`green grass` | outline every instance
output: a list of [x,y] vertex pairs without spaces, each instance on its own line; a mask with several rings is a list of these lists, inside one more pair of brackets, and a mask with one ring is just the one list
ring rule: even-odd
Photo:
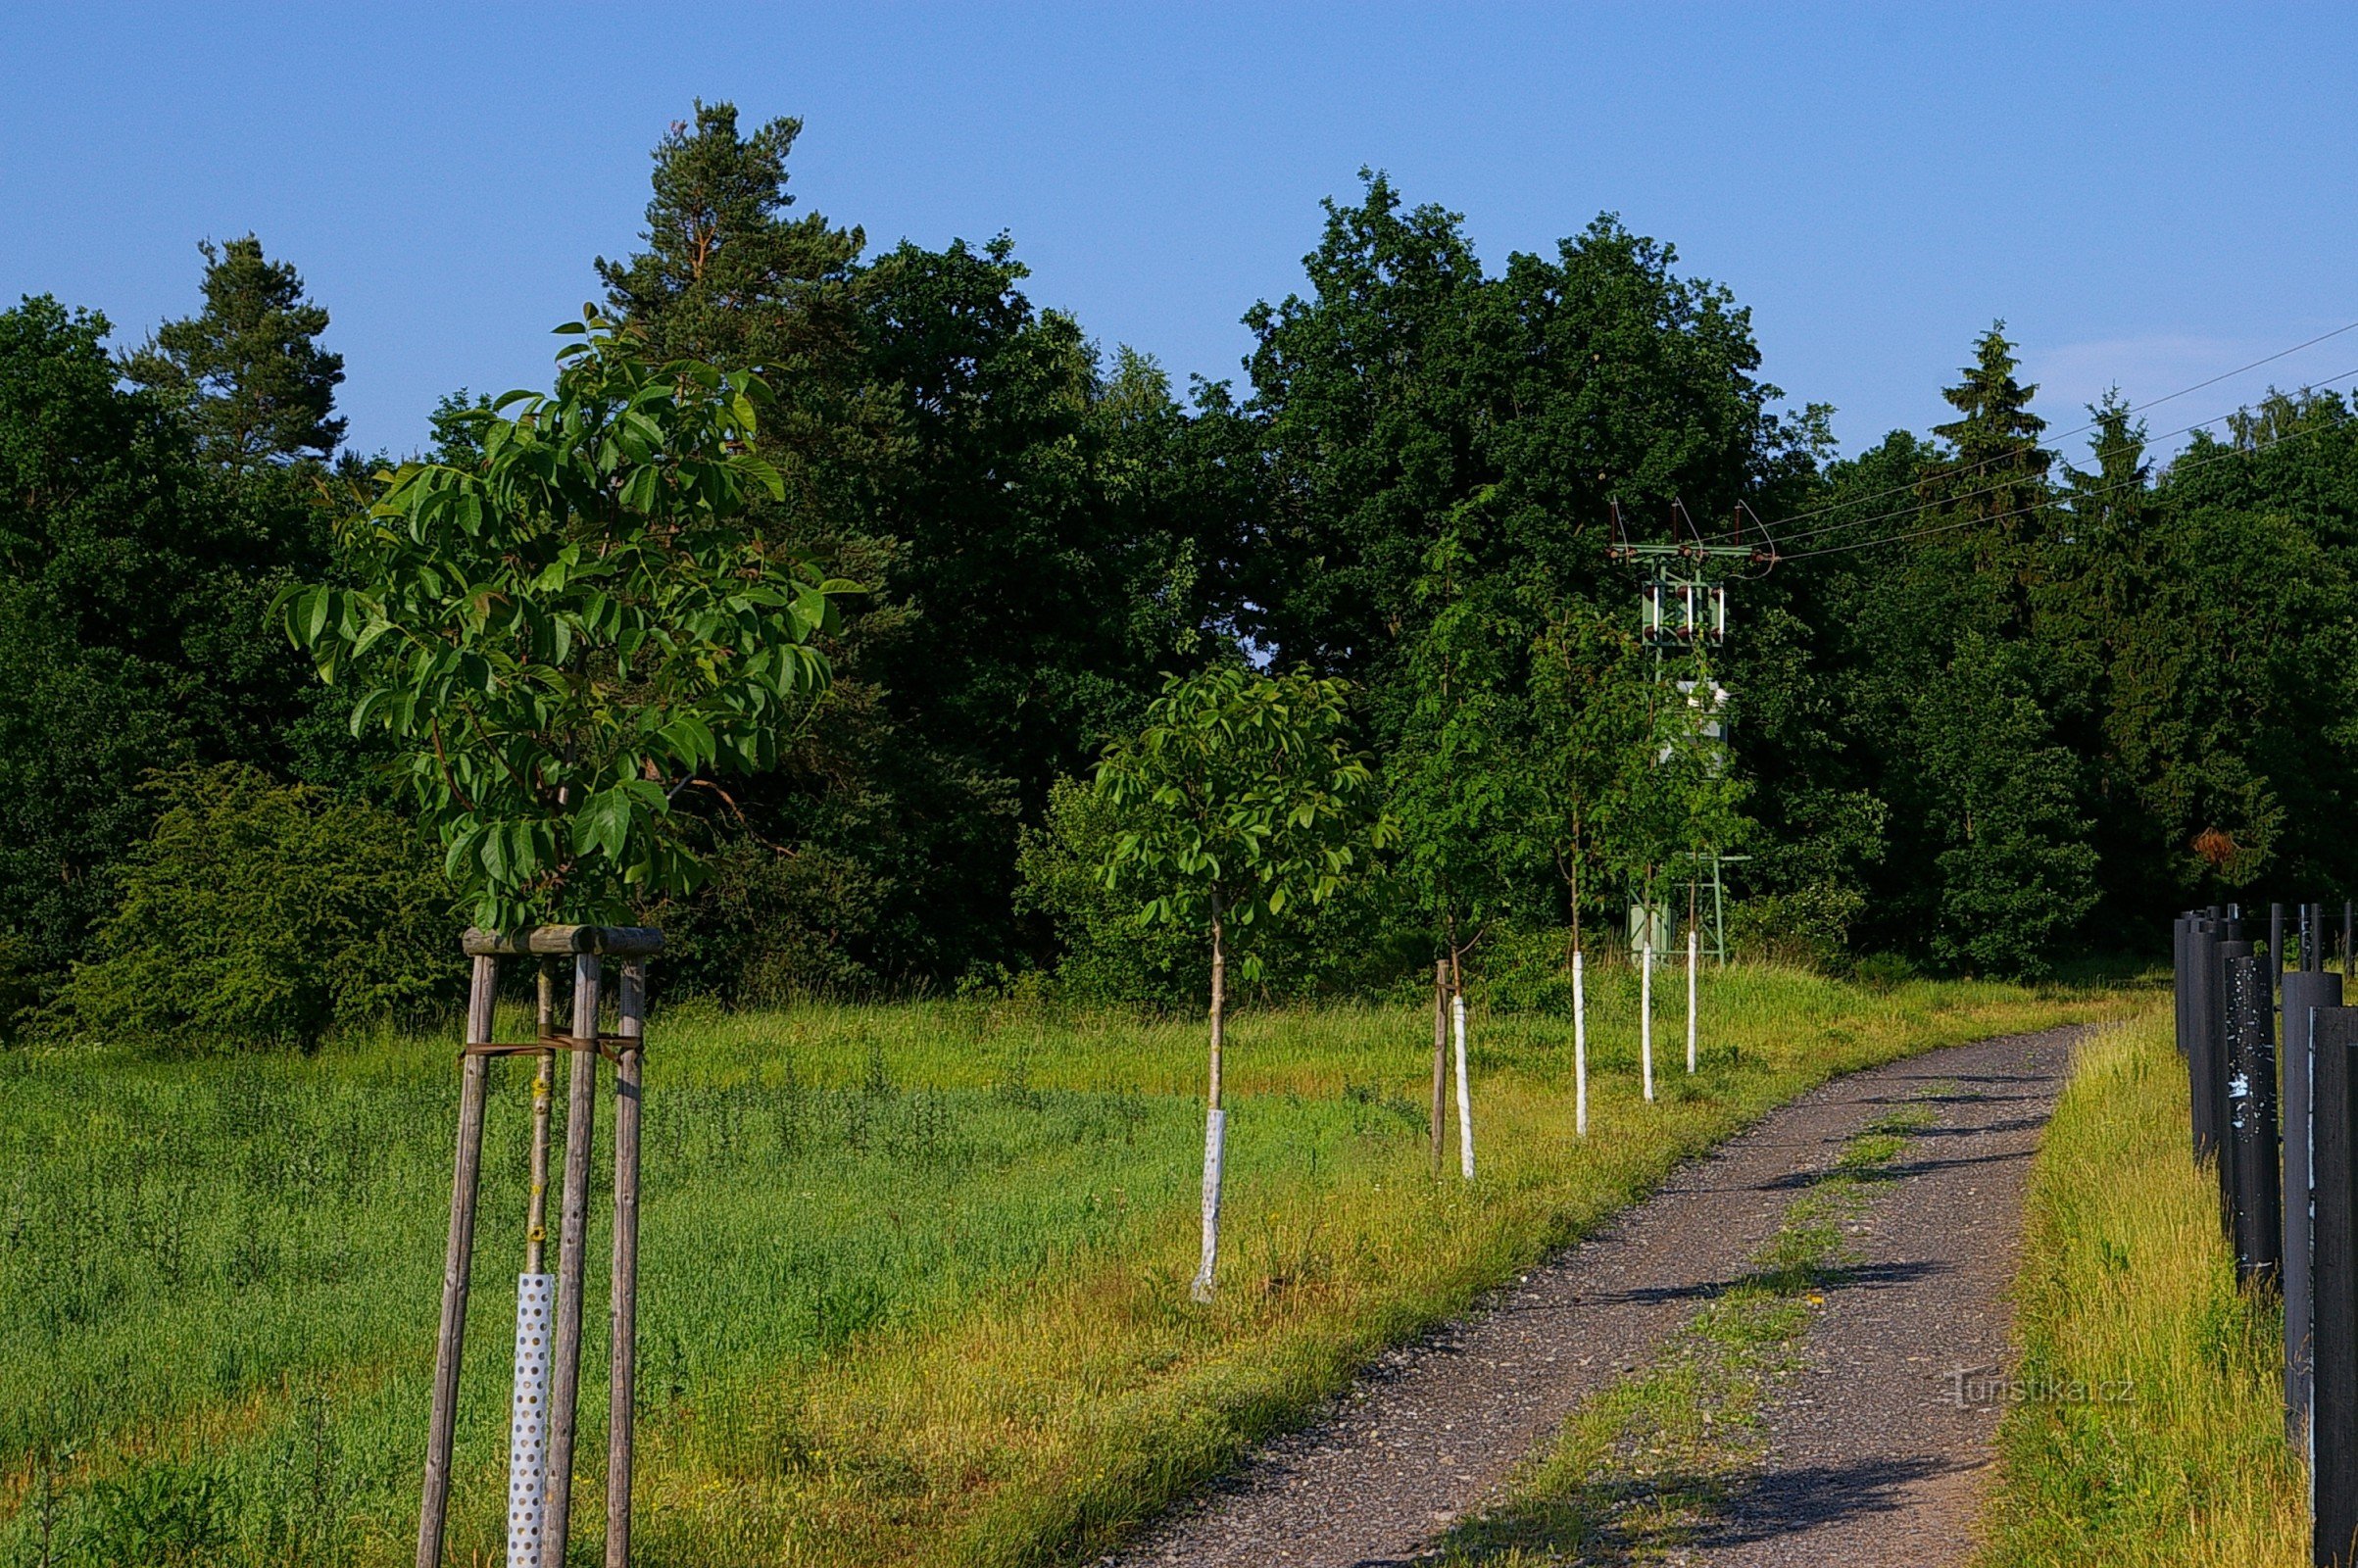
[[1845,1145],[1829,1171],[1792,1203],[1751,1270],[1695,1316],[1646,1367],[1627,1375],[1584,1402],[1553,1445],[1511,1484],[1507,1499],[1450,1532],[1437,1554],[1445,1568],[1532,1568],[1550,1562],[1620,1564],[1666,1560],[1726,1517],[1732,1499],[1767,1454],[1759,1412],[1777,1378],[1794,1368],[1830,1273],[1848,1260],[1842,1237],[1891,1162],[1935,1119],[1921,1106],[1881,1116]]
[[2308,1562],[2305,1469],[2283,1431],[2281,1316],[2274,1300],[2236,1289],[2231,1250],[2220,1234],[2215,1177],[2188,1158],[2186,1081],[2166,1011],[2150,1011],[2086,1046],[2048,1130],[2033,1175],[2018,1313],[2028,1386],[2064,1389],[2130,1385],[2133,1398],[2017,1403],[2000,1426],[2002,1470],[1991,1512],[1990,1564],[2117,1568],[2290,1565]]
[[[1661,1102],[1638,1101],[1632,978],[1598,976],[1593,1137],[1572,1138],[1568,1027],[1553,1018],[1476,1016],[1473,1054],[1481,1180],[1432,1179],[1424,1133],[1429,1015],[1356,1008],[1248,1013],[1232,1035],[1229,1214],[1218,1301],[1191,1306],[1202,1026],[978,1004],[660,1014],[651,1027],[643,1220],[639,1560],[649,1565],[1083,1560],[1332,1393],[1370,1353],[1418,1332],[1642,1193],[1669,1167],[1828,1074],[1945,1043],[2114,1010],[2106,997],[1919,983],[1879,995],[1774,968],[1706,976],[1703,1073],[1679,1070],[1676,998],[1661,1003]],[[0,1562],[394,1563],[411,1555],[458,1079],[449,1040],[374,1040],[301,1058],[148,1059],[130,1052],[0,1057]],[[509,1318],[520,1255],[526,1069],[495,1067],[451,1560],[498,1560]],[[576,1550],[596,1550],[605,1368],[602,1223],[591,1234]]]

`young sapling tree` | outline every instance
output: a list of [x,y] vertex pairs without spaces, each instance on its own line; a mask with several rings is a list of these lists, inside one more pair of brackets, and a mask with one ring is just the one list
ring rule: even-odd
[[446,871],[483,928],[507,930],[544,919],[617,924],[633,902],[689,892],[699,879],[678,798],[721,772],[769,768],[830,685],[831,669],[813,637],[834,625],[835,601],[855,585],[825,577],[798,553],[764,534],[753,502],[784,494],[781,476],[753,450],[768,386],[753,371],[647,361],[630,332],[590,310],[568,325],[555,393],[511,393],[494,406],[465,413],[475,453],[464,466],[415,461],[379,477],[379,497],[338,541],[348,585],[306,586],[280,596],[287,630],[328,679],[354,683],[353,732],[373,724],[391,733],[408,793],[446,846]]
[[[1225,1121],[1222,1082],[1228,962],[1235,931],[1330,898],[1391,835],[1389,825],[1371,814],[1372,770],[1348,742],[1345,683],[1300,674],[1274,676],[1227,664],[1188,677],[1169,676],[1139,733],[1106,749],[1096,781],[1125,821],[1101,871],[1108,888],[1142,896],[1141,923],[1169,923],[1206,932],[1210,956],[1209,1039],[1202,1257],[1191,1295],[1200,1302],[1211,1298],[1216,1264]],[[1258,977],[1258,961],[1248,955],[1240,968],[1246,979]]]
[[[1453,514],[1450,525],[1429,550],[1417,592],[1433,617],[1409,646],[1409,698],[1388,770],[1389,809],[1400,828],[1400,877],[1431,923],[1441,949],[1454,1037],[1460,1173],[1470,1181],[1475,1171],[1462,961],[1490,925],[1523,912],[1523,891],[1541,860],[1527,831],[1535,783],[1524,739],[1526,709],[1511,668],[1524,643],[1511,585],[1499,577],[1474,574],[1468,539],[1487,490]],[[1440,1145],[1440,1096],[1436,1093],[1434,1142]],[[1437,1083],[1443,1035],[1436,1024]]]

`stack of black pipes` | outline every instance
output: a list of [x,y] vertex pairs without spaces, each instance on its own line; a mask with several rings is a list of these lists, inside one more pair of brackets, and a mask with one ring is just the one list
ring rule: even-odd
[[[2266,944],[2252,942],[2235,906],[2187,912],[2174,927],[2177,1040],[2187,1069],[2194,1157],[2216,1169],[2222,1228],[2234,1248],[2238,1280],[2248,1291],[2282,1294],[2284,1328],[2284,1399],[2287,1434],[2310,1448],[2313,1499],[2313,1561],[2320,1568],[2358,1568],[2358,1202],[2354,1202],[2358,1029],[2358,1007],[2342,1006],[2342,975],[2325,967],[2326,916],[2321,904],[2295,906],[2291,972],[2286,972],[2285,908],[2272,906]],[[2348,972],[2357,909],[2344,904],[2341,971]]]

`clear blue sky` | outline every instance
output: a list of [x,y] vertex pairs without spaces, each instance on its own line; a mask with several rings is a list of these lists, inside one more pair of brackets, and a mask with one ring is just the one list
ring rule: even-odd
[[[1611,209],[1751,306],[1769,375],[1795,401],[1833,402],[1846,448],[1942,417],[1938,392],[1992,317],[2006,318],[2058,426],[2109,383],[2150,398],[2358,317],[2358,9],[2347,6],[1136,6],[244,5],[200,6],[16,5],[0,17],[0,295],[47,292],[106,311],[126,342],[195,306],[199,239],[257,231],[331,311],[356,446],[412,449],[439,393],[546,382],[550,327],[594,293],[591,258],[627,252],[642,220],[649,148],[697,96],[806,121],[791,186],[805,206],[864,226],[872,245],[1012,232],[1038,303],[1071,310],[1095,337],[1151,351],[1176,374],[1236,375],[1247,306],[1297,287],[1323,195],[1353,192],[1360,165],[1388,169],[1407,196],[1459,210],[1486,262],[1550,244]],[[2229,408],[2242,395],[2358,368],[2358,333],[2155,413],[2156,432]]]

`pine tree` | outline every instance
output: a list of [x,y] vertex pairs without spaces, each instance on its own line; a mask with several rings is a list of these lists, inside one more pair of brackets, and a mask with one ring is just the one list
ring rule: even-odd
[[834,227],[818,213],[790,219],[787,161],[803,124],[797,118],[779,118],[741,137],[734,104],[696,103],[693,123],[677,121],[654,153],[653,196],[646,211],[645,250],[624,262],[597,261],[612,309],[647,332],[658,355],[774,365],[848,352],[852,328],[842,287],[865,243],[861,229]]
[[208,240],[199,247],[206,260],[203,311],[195,317],[166,322],[123,367],[128,378],[184,405],[208,457],[236,468],[330,455],[343,437],[347,421],[332,416],[335,387],[344,380],[343,358],[317,345],[331,319],[326,310],[306,298],[304,281],[291,264],[267,260],[258,237],[250,234],[218,247]]

